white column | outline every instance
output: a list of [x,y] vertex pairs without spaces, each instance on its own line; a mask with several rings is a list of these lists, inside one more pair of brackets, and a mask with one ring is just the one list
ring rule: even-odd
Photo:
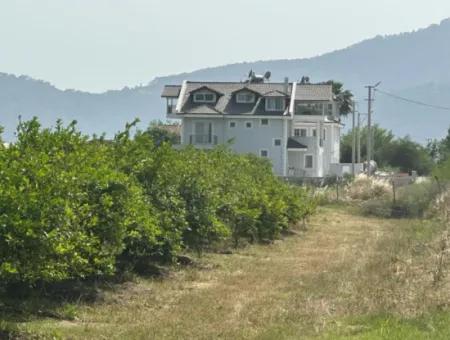
[[180,143],[182,144],[186,144],[185,139],[184,141],[185,133],[185,124],[183,116],[181,119],[180,139]]
[[287,149],[288,129],[288,122],[286,118],[283,118],[283,130],[282,135],[283,133],[282,140],[283,141],[282,144],[283,149],[282,152],[282,170],[283,176],[287,177],[287,165],[288,161],[287,154]]
[[320,177],[321,175],[320,169],[323,165],[323,163],[320,158],[320,142],[321,130],[321,126],[320,122],[316,122],[316,127],[315,125],[316,131],[315,146],[315,150],[316,150],[314,158],[315,158],[316,168],[316,177]]

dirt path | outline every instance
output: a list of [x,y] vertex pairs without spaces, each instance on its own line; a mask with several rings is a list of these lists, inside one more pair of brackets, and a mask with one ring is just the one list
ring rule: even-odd
[[168,279],[162,281],[148,280],[128,284],[118,292],[108,293],[103,304],[80,307],[77,320],[72,322],[39,321],[31,325],[43,330],[48,330],[75,338],[112,339],[148,339],[171,338],[175,339],[252,338],[274,339],[316,335],[336,319],[349,314],[354,308],[369,309],[371,304],[359,301],[358,294],[362,287],[358,280],[368,261],[376,255],[377,243],[397,222],[390,220],[371,219],[355,215],[343,208],[323,208],[312,220],[306,233],[292,236],[268,246],[250,246],[231,255],[208,255],[201,261],[204,265],[202,269],[181,270]]

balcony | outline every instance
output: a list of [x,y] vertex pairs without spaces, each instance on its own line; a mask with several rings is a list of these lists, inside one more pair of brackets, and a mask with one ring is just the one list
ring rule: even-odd
[[167,114],[174,114],[176,111],[176,105],[167,105]]
[[216,135],[206,134],[194,134],[189,136],[189,144],[198,145],[217,145],[218,143],[218,138]]
[[168,117],[172,116],[174,117],[176,116],[176,112],[177,100],[176,98],[167,98],[167,102],[166,111]]
[[298,103],[295,107],[295,115],[310,116],[333,116],[335,115],[333,106],[332,104],[327,102],[323,103],[318,102],[320,103]]
[[[290,136],[290,138],[292,138],[297,141],[297,142],[306,146],[307,146],[308,149],[313,149],[316,147],[317,141],[317,137],[315,136]],[[319,146],[323,148],[324,142],[323,138],[320,138],[319,141]]]

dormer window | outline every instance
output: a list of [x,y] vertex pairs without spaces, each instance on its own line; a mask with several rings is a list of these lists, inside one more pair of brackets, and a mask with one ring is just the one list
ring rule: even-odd
[[285,108],[285,102],[283,97],[274,97],[272,98],[266,98],[265,101],[265,105],[266,111],[283,111]]
[[196,92],[194,95],[193,99],[195,103],[215,103],[216,101],[216,94],[211,92],[205,92]]
[[244,91],[236,94],[236,102],[239,103],[254,103],[255,101],[255,94],[250,92],[244,92]]

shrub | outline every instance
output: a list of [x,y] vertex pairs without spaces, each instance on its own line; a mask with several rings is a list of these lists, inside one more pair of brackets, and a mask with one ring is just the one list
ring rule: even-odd
[[275,177],[267,161],[251,155],[236,155],[225,147],[203,151],[189,147],[177,151],[162,139],[155,140],[155,135],[146,131],[139,131],[132,137],[130,132],[135,123],[129,125],[111,141],[83,136],[75,129],[75,122],[64,128],[60,121],[54,130],[42,129],[35,119],[19,125],[17,142],[6,148],[0,148],[0,284],[22,282],[30,284],[111,275],[120,270],[142,269],[157,261],[172,261],[179,251],[193,249],[200,253],[218,241],[225,240],[231,237],[236,246],[241,238],[251,241],[272,240],[291,224],[307,219],[315,210],[316,202],[305,189],[288,185]]
[[383,196],[391,194],[391,187],[388,181],[383,180],[368,176],[364,174],[360,174],[351,182],[345,187],[344,192],[346,198],[353,200],[365,200],[383,197]]
[[392,204],[390,199],[385,198],[383,197],[365,201],[361,203],[361,210],[363,215],[370,216],[375,216],[387,218],[392,216]]
[[59,122],[55,131],[41,130],[37,120],[21,123],[18,129],[18,141],[0,153],[0,280],[4,282],[22,282],[33,283],[37,281],[49,282],[98,275],[109,275],[114,273],[116,256],[120,254],[124,247],[124,239],[135,239],[137,233],[150,244],[155,242],[156,228],[152,220],[142,208],[144,197],[139,187],[124,174],[114,170],[106,148],[90,143],[76,131],[73,123],[64,129]]
[[437,196],[439,191],[436,183],[429,181],[413,184],[400,188],[398,191],[398,197],[393,207],[394,211],[397,211],[398,216],[419,217],[423,217],[425,213],[430,207]]
[[382,217],[404,217],[419,218],[423,217],[433,204],[438,196],[439,190],[436,184],[430,181],[425,181],[398,188],[395,203],[391,195],[386,195],[365,201],[361,205],[362,212],[366,215],[372,215]]

